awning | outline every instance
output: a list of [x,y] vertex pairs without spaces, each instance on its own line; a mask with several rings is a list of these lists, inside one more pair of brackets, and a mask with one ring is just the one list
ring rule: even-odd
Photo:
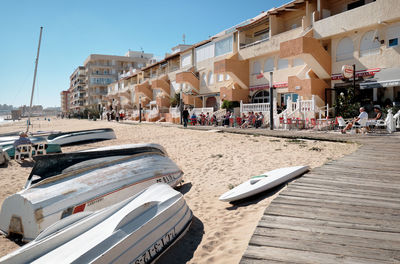
[[374,78],[368,81],[360,83],[360,89],[364,89],[379,88],[389,87],[400,86],[400,68],[386,68],[388,69],[383,69],[375,74]]

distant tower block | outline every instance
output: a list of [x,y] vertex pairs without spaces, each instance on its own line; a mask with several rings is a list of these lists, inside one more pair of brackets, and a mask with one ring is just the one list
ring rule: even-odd
[[183,39],[183,44],[185,44],[185,37],[186,37],[184,33],[182,37]]

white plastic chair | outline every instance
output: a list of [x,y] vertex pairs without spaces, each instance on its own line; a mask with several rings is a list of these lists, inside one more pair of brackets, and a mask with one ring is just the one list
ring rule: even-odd
[[42,155],[46,155],[47,153],[46,148],[46,144],[48,143],[44,142],[39,142],[35,144],[34,143],[35,152],[35,156]]
[[32,145],[30,144],[22,144],[15,147],[14,159],[17,160],[21,160],[25,158],[26,155],[29,159],[32,159]]
[[337,116],[338,126],[341,130],[342,129],[345,127],[346,127],[346,123],[344,119],[342,118],[344,117],[339,116],[338,118]]
[[350,132],[351,134],[355,134],[356,130],[357,129],[361,129],[366,128],[368,119],[366,118],[362,118],[364,119],[360,119],[357,123],[359,124],[354,123],[352,127]]

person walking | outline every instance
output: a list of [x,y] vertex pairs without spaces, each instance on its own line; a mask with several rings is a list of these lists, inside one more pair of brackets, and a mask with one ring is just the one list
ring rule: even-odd
[[189,115],[189,110],[188,112],[187,108],[185,108],[182,113],[183,121],[184,125],[183,123],[184,127],[188,127],[187,126]]

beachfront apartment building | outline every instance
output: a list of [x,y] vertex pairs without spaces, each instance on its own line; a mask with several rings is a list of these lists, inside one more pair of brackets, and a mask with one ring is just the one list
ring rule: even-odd
[[[265,12],[244,25],[237,27],[238,43],[238,51],[229,58],[221,60],[215,63],[215,74],[229,74],[240,89],[246,89],[252,103],[269,102],[269,72],[273,72],[273,83],[278,104],[286,101],[289,96],[295,101],[299,95],[308,100],[313,96],[320,105],[327,103],[332,104],[340,92],[346,92],[345,88],[352,85],[352,80],[343,78],[341,71],[343,65],[356,65],[356,74],[357,90],[361,97],[372,101],[399,100],[400,59],[398,41],[400,34],[400,7],[397,0],[339,0],[297,0]],[[238,96],[232,94],[227,100],[243,100]],[[373,77],[381,77],[375,81]],[[390,84],[389,80],[396,80]]]
[[294,0],[280,7],[271,9],[196,44],[179,49],[158,62],[153,63],[122,78],[108,87],[108,103],[116,102],[120,110],[126,107],[138,109],[139,102],[143,108],[168,109],[170,99],[177,93],[180,93],[184,103],[194,107],[213,107],[216,111],[224,100],[254,103],[269,103],[270,72],[272,72],[274,95],[278,104],[285,104],[289,98],[294,102],[301,96],[304,100],[313,98],[318,107],[327,104],[332,105],[337,97],[354,83],[351,78],[344,78],[342,72],[343,65],[355,65],[356,87],[358,97],[376,102],[391,101],[400,101],[400,7],[397,0]]
[[153,55],[147,53],[135,51],[129,51],[123,56],[93,54],[89,55],[85,61],[83,66],[85,69],[85,81],[83,91],[85,92],[83,106],[86,108],[94,108],[100,110],[107,106],[108,102],[106,97],[107,95],[107,86],[112,83],[118,80],[119,76],[143,67],[150,61]]
[[62,114],[66,115],[69,111],[69,102],[70,98],[69,95],[69,91],[63,91],[60,93],[61,101],[61,110]]
[[78,113],[83,111],[87,99],[87,95],[85,91],[86,79],[86,71],[85,67],[82,66],[78,66],[70,76],[70,86],[68,90],[69,91],[68,110],[67,112]]

